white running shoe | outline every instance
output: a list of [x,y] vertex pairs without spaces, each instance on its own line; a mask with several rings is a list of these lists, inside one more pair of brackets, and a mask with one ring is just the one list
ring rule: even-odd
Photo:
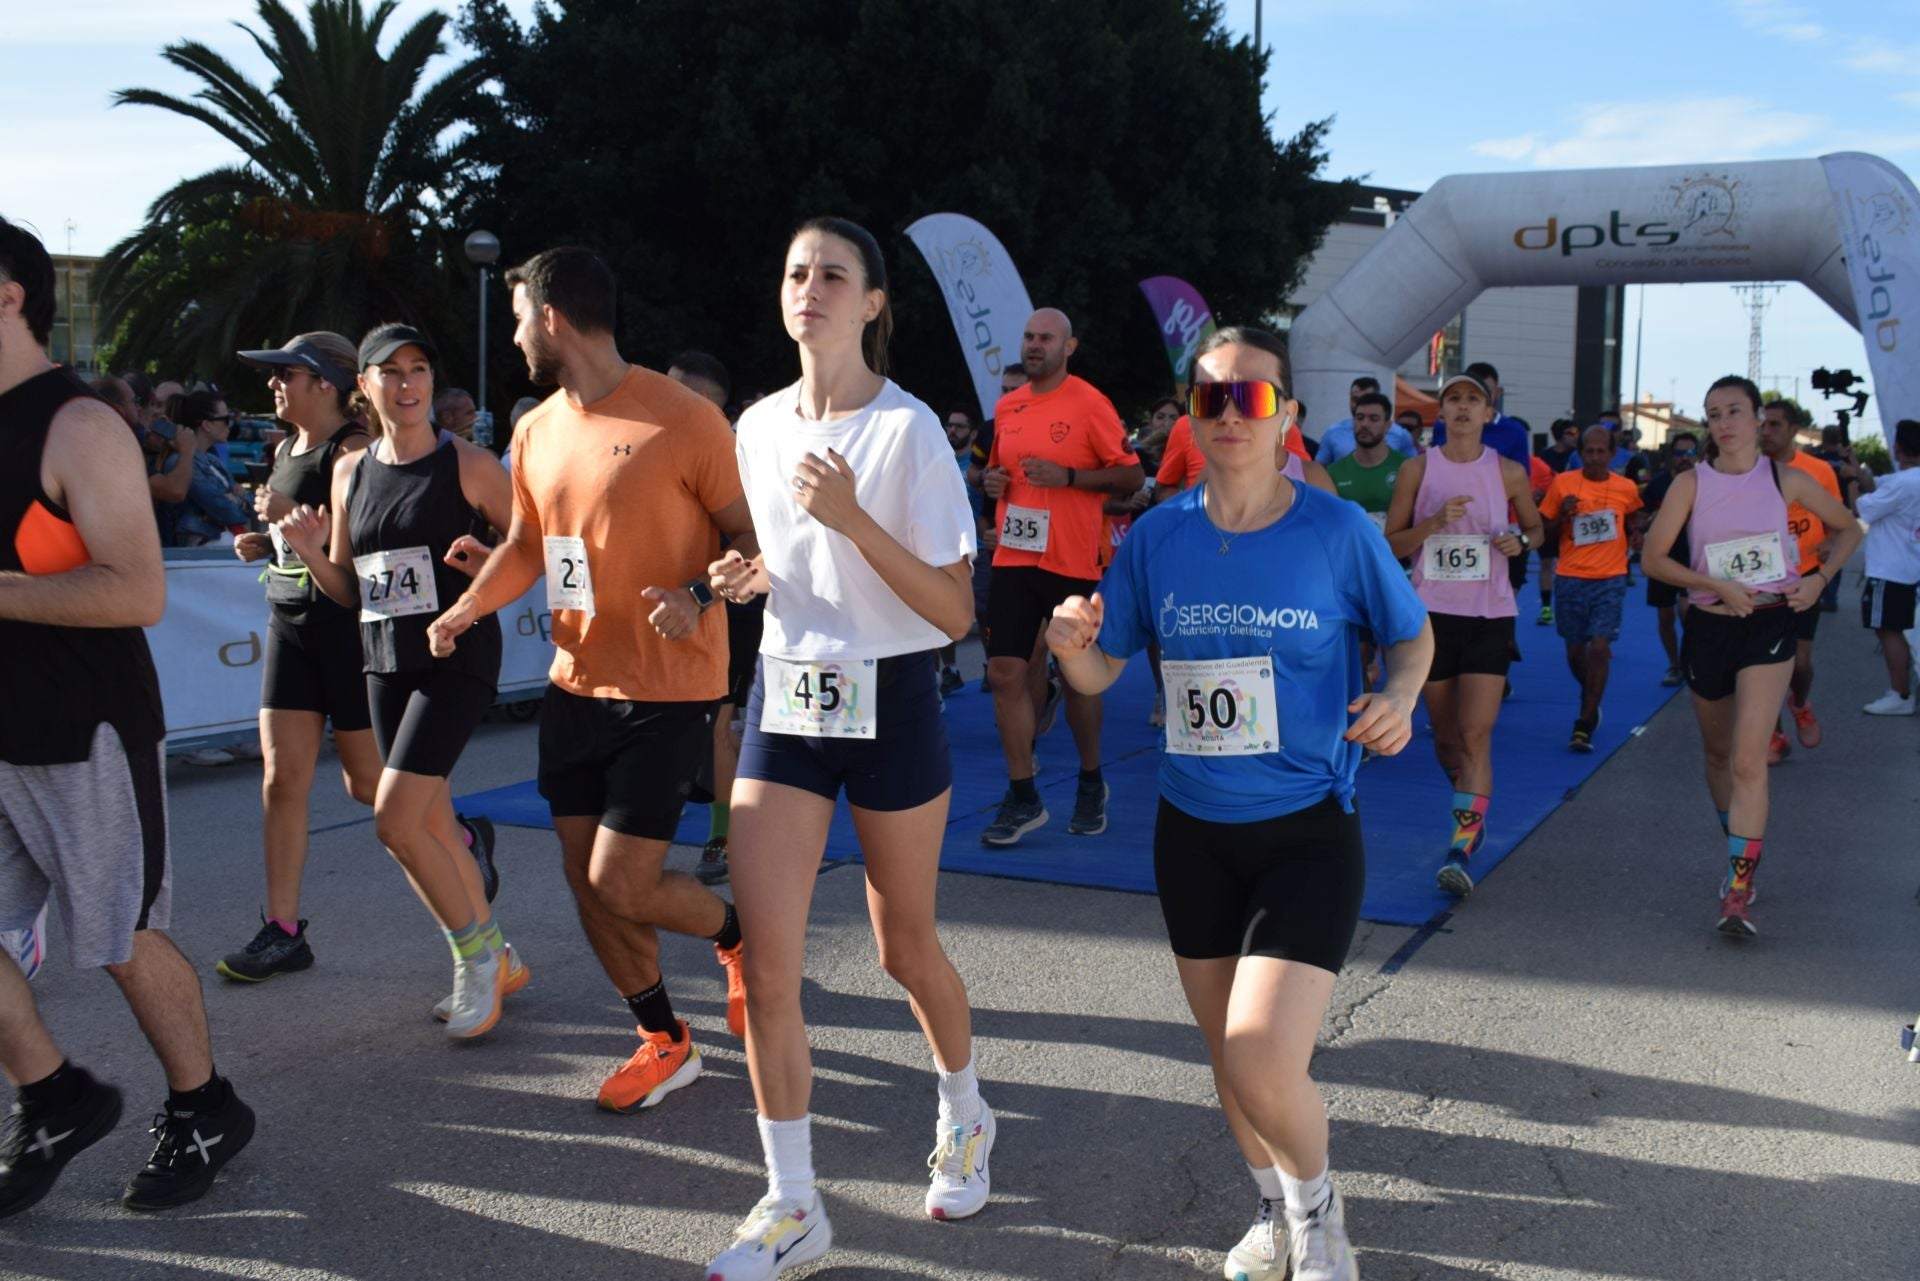
[[707,1267],[707,1281],[768,1281],[786,1270],[820,1258],[832,1245],[832,1228],[817,1192],[810,1206],[803,1206],[768,1195],[760,1200],[736,1232],[734,1244],[713,1259]]
[[32,926],[24,929],[0,932],[0,950],[13,957],[24,977],[30,980],[35,976],[45,957],[45,939],[48,907],[44,903]]
[[453,992],[451,996],[446,1031],[449,1038],[464,1039],[479,1036],[492,1028],[500,1016],[507,965],[504,960],[483,949],[478,959],[456,961]]
[[[530,981],[530,969],[523,964],[512,943],[507,942],[504,953],[508,962],[507,972],[502,990],[503,997],[523,989]],[[450,994],[435,1005],[431,1012],[433,1018],[443,1023],[448,1022],[455,998]]]
[[1262,1196],[1258,1201],[1254,1222],[1242,1239],[1226,1256],[1223,1272],[1227,1281],[1285,1281],[1290,1265],[1287,1230],[1281,1204]]
[[936,1148],[926,1161],[932,1175],[925,1201],[926,1212],[931,1219],[948,1220],[970,1217],[984,1208],[990,1193],[989,1159],[996,1132],[996,1123],[991,1109],[982,1104],[981,1116],[971,1127],[937,1126]]
[[1357,1264],[1345,1230],[1343,1203],[1337,1188],[1332,1188],[1324,1205],[1301,1220],[1288,1220],[1293,1281],[1359,1281]]
[[1867,714],[1884,716],[1901,715],[1912,715],[1915,710],[1915,701],[1912,695],[1902,699],[1895,691],[1889,689],[1879,698],[1865,705],[1862,710]]

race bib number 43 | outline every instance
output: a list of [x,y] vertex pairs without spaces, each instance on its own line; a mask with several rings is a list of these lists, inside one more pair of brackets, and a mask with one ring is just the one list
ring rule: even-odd
[[796,662],[763,655],[764,685],[760,731],[814,737],[874,738],[876,731],[876,663],[873,659],[818,663]]
[[1786,563],[1781,535],[1777,532],[1709,543],[1705,551],[1708,577],[1729,579],[1749,586],[1778,581],[1784,576]]
[[1573,520],[1573,540],[1576,546],[1586,546],[1612,542],[1619,537],[1617,514],[1611,507],[1592,512],[1576,514]]
[[1484,534],[1436,534],[1428,538],[1424,546],[1424,575],[1426,579],[1436,581],[1482,581],[1488,579],[1491,553],[1491,536]]
[[1048,547],[1051,511],[1047,509],[1034,509],[1008,504],[1000,532],[1000,545],[1015,550],[1037,553],[1044,553]]
[[595,615],[594,597],[586,546],[582,537],[546,536],[544,542],[548,610],[582,610],[590,620]]
[[361,601],[360,622],[372,622],[440,611],[430,550],[426,546],[373,552],[353,557],[353,563],[359,583]]
[[1276,752],[1281,748],[1272,662],[1268,656],[1209,660],[1162,660],[1167,702],[1166,717],[1169,753],[1199,756],[1248,755]]

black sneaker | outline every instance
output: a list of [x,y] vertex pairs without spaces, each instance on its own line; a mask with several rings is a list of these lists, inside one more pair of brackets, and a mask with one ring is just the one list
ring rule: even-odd
[[144,1167],[133,1178],[123,1193],[122,1205],[129,1210],[146,1211],[166,1209],[198,1199],[210,1188],[219,1170],[251,1141],[255,1127],[255,1114],[236,1094],[230,1083],[226,1083],[226,1099],[220,1107],[206,1112],[179,1112],[167,1110],[155,1116],[150,1132],[156,1137],[155,1149]]
[[1041,801],[1021,802],[1010,789],[1003,798],[995,818],[983,831],[981,837],[982,842],[990,846],[1005,847],[1014,845],[1026,834],[1044,825],[1050,817]]
[[727,856],[728,842],[726,837],[714,837],[706,843],[694,874],[701,884],[715,885],[727,882],[729,877]]
[[312,966],[314,959],[306,939],[305,929],[307,922],[303,918],[297,935],[289,935],[275,922],[268,920],[244,950],[229,954],[216,964],[216,971],[228,979],[246,982],[263,982],[276,975],[306,970]]
[[113,1130],[122,1115],[122,1096],[115,1087],[100,1082],[80,1068],[71,1068],[84,1082],[80,1099],[66,1108],[29,1108],[17,1101],[4,1119],[0,1119],[0,1219],[23,1212],[44,1197],[71,1158]]
[[472,835],[471,852],[480,870],[486,902],[493,903],[499,890],[500,878],[494,859],[496,836],[495,827],[491,821],[483,817],[470,817],[456,815],[457,820]]
[[945,668],[942,674],[939,687],[939,691],[943,697],[950,696],[961,691],[965,686],[965,680],[956,668]]
[[1035,725],[1034,742],[1045,736],[1055,725],[1064,694],[1061,679],[1049,675],[1045,697]]
[[1083,784],[1077,787],[1074,811],[1068,825],[1068,833],[1074,835],[1096,835],[1104,832],[1107,825],[1106,804],[1110,794],[1110,787],[1103,781],[1095,787],[1089,787]]

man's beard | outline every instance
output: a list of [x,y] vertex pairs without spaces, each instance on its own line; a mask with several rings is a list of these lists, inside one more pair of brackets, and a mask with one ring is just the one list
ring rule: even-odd
[[527,362],[530,381],[535,385],[543,387],[555,387],[560,385],[566,367],[551,354],[536,343],[528,345],[524,352]]

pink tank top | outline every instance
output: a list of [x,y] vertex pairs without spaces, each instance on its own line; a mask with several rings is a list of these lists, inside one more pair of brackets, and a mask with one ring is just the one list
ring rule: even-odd
[[1301,458],[1288,449],[1286,453],[1286,460],[1281,473],[1291,480],[1300,483],[1307,483]]
[[[1799,580],[1797,540],[1791,530],[1787,504],[1770,460],[1762,456],[1746,474],[1725,474],[1710,464],[1694,467],[1697,488],[1687,526],[1692,570],[1709,577],[1725,577],[1725,573],[1711,568],[1707,549],[1715,544],[1778,532],[1784,573],[1779,578],[1748,585],[1751,591],[1779,595]],[[1718,595],[1689,588],[1689,600],[1695,604],[1719,604]]]
[[1438,530],[1440,535],[1487,535],[1487,576],[1475,580],[1429,579],[1427,569],[1435,548],[1431,539],[1414,552],[1412,581],[1422,602],[1434,613],[1485,618],[1513,617],[1517,612],[1508,570],[1508,557],[1491,546],[1491,536],[1510,529],[1508,498],[1503,480],[1500,454],[1483,444],[1480,457],[1471,463],[1454,463],[1437,447],[1422,454],[1425,470],[1415,501],[1413,520],[1416,524],[1441,511],[1451,497],[1466,496],[1472,499],[1463,518]]

